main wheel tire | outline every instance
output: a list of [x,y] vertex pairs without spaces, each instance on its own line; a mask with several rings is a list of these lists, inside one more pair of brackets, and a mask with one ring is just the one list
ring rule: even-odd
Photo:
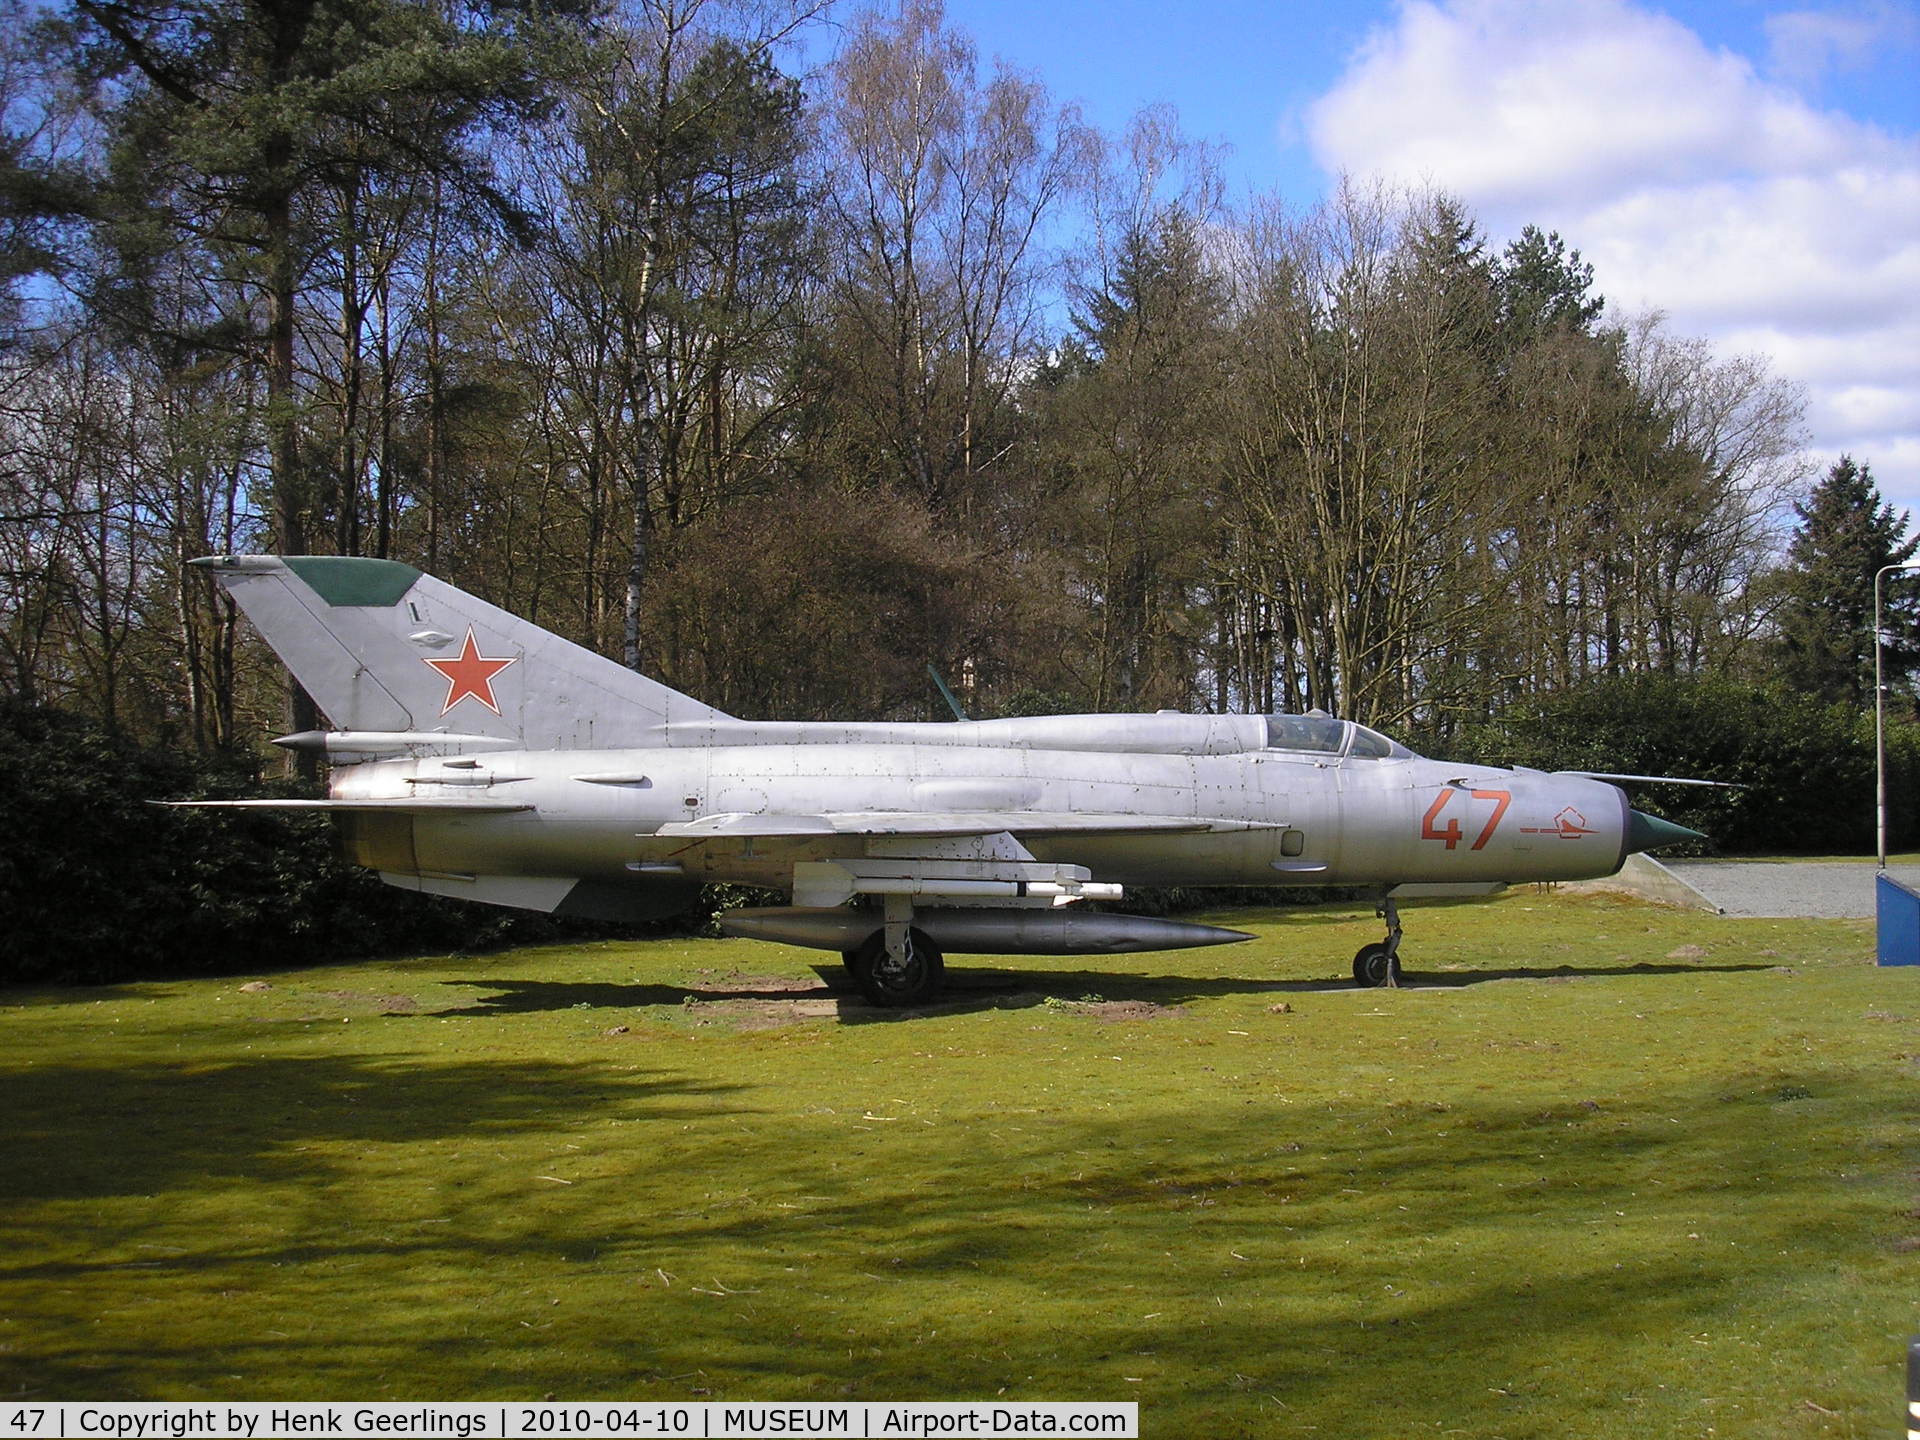
[[1403,976],[1398,955],[1391,955],[1385,943],[1372,943],[1361,948],[1354,957],[1353,972],[1356,985],[1362,988],[1381,988],[1391,983],[1397,986]]
[[895,962],[886,949],[884,931],[877,932],[859,948],[847,954],[846,960],[863,995],[876,1006],[895,1008],[928,1003],[937,995],[944,977],[944,959],[920,929],[909,929],[907,936],[907,954],[903,962]]

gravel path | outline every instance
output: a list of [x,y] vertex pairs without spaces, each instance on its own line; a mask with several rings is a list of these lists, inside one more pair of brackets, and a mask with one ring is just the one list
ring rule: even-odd
[[[1783,862],[1675,861],[1666,866],[1734,917],[1874,918],[1876,865],[1872,861],[1809,863]],[[1920,890],[1920,865],[1890,865],[1888,875]]]

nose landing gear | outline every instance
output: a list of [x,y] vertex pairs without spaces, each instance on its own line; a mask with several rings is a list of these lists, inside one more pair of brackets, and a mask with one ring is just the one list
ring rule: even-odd
[[1356,985],[1362,988],[1397,987],[1403,977],[1398,954],[1402,930],[1395,901],[1389,896],[1384,898],[1376,913],[1386,921],[1388,929],[1384,941],[1367,944],[1355,954],[1353,972]]

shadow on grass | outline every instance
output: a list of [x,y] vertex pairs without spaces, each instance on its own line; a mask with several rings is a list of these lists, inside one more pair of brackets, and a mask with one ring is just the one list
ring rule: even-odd
[[[857,994],[842,997],[839,1019],[848,1024],[909,1021],[926,1017],[1088,999],[1170,1007],[1223,996],[1348,993],[1367,994],[1350,979],[1258,980],[1232,977],[1152,976],[1100,971],[1025,971],[1003,968],[957,966],[949,968],[943,997],[933,1005],[896,1009],[873,1007]],[[1510,967],[1476,972],[1408,973],[1400,988],[1412,990],[1455,990],[1493,982],[1627,979],[1650,976],[1767,971],[1778,967],[1770,964],[1643,964],[1606,966]]]
[[[1072,998],[1095,992],[1108,999],[1137,999],[1165,1004],[1234,995],[1338,992],[1358,989],[1349,977],[1297,980],[1264,980],[1246,977],[1159,976],[1085,970],[1065,971],[1054,969],[1029,971],[998,967],[970,966],[961,962],[947,970],[947,991],[1039,991],[1042,995]],[[1778,967],[1774,963],[1664,964],[1644,963],[1596,966],[1510,967],[1442,973],[1410,971],[1403,982],[1405,988],[1456,988],[1504,980],[1602,979],[1723,972],[1769,971]]]
[[723,977],[697,985],[632,984],[493,978],[468,983],[487,993],[476,996],[470,1003],[432,1011],[423,1010],[411,1018],[432,1019],[449,1016],[478,1017],[544,1013],[581,1009],[627,1011],[659,1007],[676,1008],[695,1003],[725,1000],[774,1002],[827,998],[807,984],[776,986],[766,983],[768,977]]
[[182,977],[181,982],[134,982],[122,984],[93,986],[74,985],[57,987],[0,985],[0,1009],[46,1009],[95,1005],[112,1002],[157,998],[167,993],[167,983],[189,983],[202,977]]
[[[521,1204],[422,1238],[383,1236],[318,1204],[253,1241],[216,1235],[195,1255],[154,1260],[152,1282],[246,1296],[248,1286],[296,1288],[310,1321],[296,1338],[233,1327],[219,1343],[159,1328],[135,1346],[90,1340],[84,1360],[35,1362],[26,1377],[36,1393],[91,1396],[175,1394],[244,1370],[251,1398],[368,1393],[370,1378],[419,1398],[562,1392],[575,1399],[630,1398],[648,1384],[732,1397],[906,1399],[990,1395],[1042,1372],[1083,1399],[1147,1393],[1168,1432],[1242,1434],[1201,1420],[1275,1413],[1260,1397],[1346,1414],[1344,1433],[1397,1433],[1442,1412],[1485,1428],[1503,1417],[1522,1434],[1561,1434],[1541,1387],[1545,1356],[1566,1375],[1585,1369],[1606,1386],[1624,1337],[1684,1337],[1779,1287],[1784,1252],[1809,1269],[1838,1265],[1858,1239],[1859,1219],[1782,1197],[1807,1182],[1763,1118],[1772,1107],[1758,1081],[1750,1094],[1675,1090],[1604,1108],[1451,1096],[1441,1109],[1373,1100],[1336,1113],[1170,1109],[1128,1115],[1124,1128],[1091,1118],[1057,1119],[1020,1138],[889,1140],[884,1163],[837,1167],[870,1151],[795,1142],[789,1125],[742,1130],[716,1116],[698,1167],[648,1176],[648,1187],[569,1190],[564,1208]],[[132,1280],[16,1258],[0,1275],[103,1290]],[[536,1095],[498,1108],[495,1120],[553,1128],[569,1122],[560,1094]],[[207,1116],[163,1110],[165,1141],[205,1161],[211,1146],[191,1132]],[[446,1275],[500,1277],[479,1333],[469,1298]],[[691,1277],[724,1272],[740,1290],[653,1285],[666,1269]],[[384,1138],[416,1128],[395,1120],[322,1127],[350,1137]],[[1839,1100],[1836,1130],[1864,1124],[1877,1102],[1866,1095]],[[752,1208],[711,1203],[714,1189],[767,1198]],[[1127,1390],[1126,1375],[1155,1377],[1146,1393]],[[643,1081],[648,1105],[676,1093]]]
[[[392,1019],[503,1016],[587,1009],[624,1012],[729,1003],[755,1006],[765,1021],[819,1019],[818,1002],[833,1001],[840,1024],[866,1024],[1014,1008],[1087,998],[1170,1007],[1221,997],[1351,992],[1358,989],[1349,978],[1270,980],[1244,976],[1151,975],[1120,971],[975,965],[960,959],[949,965],[940,998],[931,1004],[897,1009],[876,1007],[862,997],[841,965],[813,966],[819,985],[772,983],[764,976],[723,976],[693,985],[628,984],[495,978],[475,983],[487,992],[469,1004]],[[1600,980],[1723,973],[1764,972],[1778,967],[1765,963],[1641,963],[1598,966],[1504,967],[1477,971],[1409,972],[1402,989],[1460,989],[1500,981]]]
[[1777,962],[1711,964],[1695,962],[1668,964],[1641,962],[1603,966],[1506,967],[1475,971],[1430,972],[1417,970],[1409,971],[1402,982],[1404,987],[1417,989],[1460,988],[1502,980],[1623,979],[1638,977],[1720,973],[1764,972],[1779,969]]
[[568,1110],[647,1121],[713,1117],[735,1085],[584,1064],[468,1061],[452,1064],[275,1055],[255,1059],[97,1066],[78,1063],[41,1063],[0,1074],[6,1104],[0,1110],[0,1203],[153,1194],[221,1179],[324,1180],[337,1165],[325,1148],[332,1142],[394,1145],[549,1128]]
[[[1130,1116],[1125,1134],[1095,1123],[1049,1124],[1030,1141],[983,1155],[966,1144],[895,1179],[882,1171],[801,1215],[712,1217],[665,1238],[668,1247],[731,1255],[824,1254],[875,1281],[857,1331],[817,1313],[817,1297],[795,1295],[787,1372],[817,1367],[859,1395],[989,1394],[1012,1370],[995,1359],[999,1340],[1049,1351],[1067,1305],[1092,1395],[1142,1364],[1225,1388],[1230,1375],[1296,1403],[1345,1389],[1372,1423],[1426,1387],[1445,1404],[1538,1374],[1542,1356],[1605,1373],[1622,1335],[1680,1336],[1779,1283],[1781,1253],[1839,1261],[1857,1241],[1858,1214],[1833,1218],[1779,1203],[1798,1157],[1780,1158],[1767,1121],[1769,1081],[1749,1094],[1671,1092],[1631,1107],[1456,1100],[1438,1115],[1421,1106],[1369,1103],[1336,1118],[1276,1112]],[[953,1355],[953,1371],[916,1380],[897,1366],[869,1376],[862,1360],[835,1348],[840,1335],[902,1340],[920,1326],[966,1323],[942,1313],[954,1286],[991,1286],[1002,1322],[982,1322],[996,1344]],[[817,1158],[771,1142],[757,1151],[755,1185],[774,1194],[822,1189]],[[1660,1231],[1615,1229],[1622,1208]],[[1851,1121],[1867,1123],[1871,1101],[1846,1101]],[[1525,1385],[1497,1403],[1524,1407]]]

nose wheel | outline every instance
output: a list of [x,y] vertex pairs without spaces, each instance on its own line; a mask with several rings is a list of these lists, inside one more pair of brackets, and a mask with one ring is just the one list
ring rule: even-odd
[[1387,934],[1384,940],[1363,946],[1355,955],[1353,972],[1356,985],[1362,988],[1397,987],[1403,977],[1398,953],[1402,932],[1396,904],[1391,898],[1385,898],[1376,913],[1387,922]]

